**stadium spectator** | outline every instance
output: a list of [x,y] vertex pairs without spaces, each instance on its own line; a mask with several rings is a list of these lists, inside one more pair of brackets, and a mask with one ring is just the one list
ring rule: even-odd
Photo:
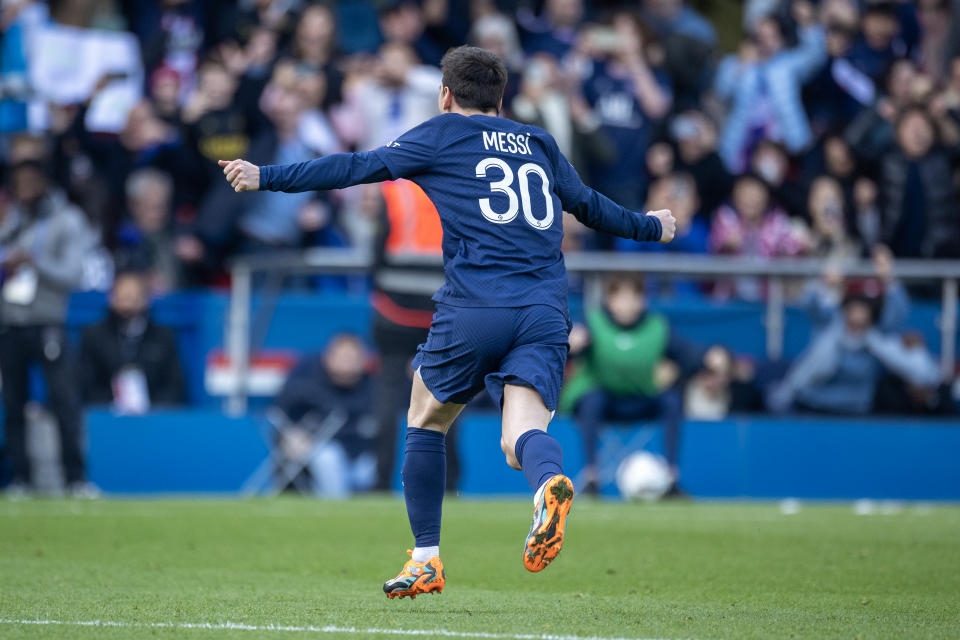
[[295,60],[317,72],[322,73],[326,80],[327,89],[323,105],[325,109],[341,102],[344,79],[344,75],[337,65],[338,52],[338,27],[335,16],[331,8],[325,4],[315,3],[309,5],[303,12],[296,26],[291,51]]
[[885,91],[870,108],[861,111],[845,131],[844,137],[858,157],[867,162],[876,162],[876,158],[894,144],[894,123],[900,111],[910,105],[914,98],[913,91],[918,75],[915,65],[908,59],[902,58],[894,62],[887,70],[884,85]]
[[597,493],[599,434],[606,422],[658,418],[663,420],[665,454],[675,478],[671,494],[678,495],[677,471],[682,413],[681,389],[677,384],[680,372],[698,368],[703,357],[698,349],[679,339],[671,330],[665,317],[648,309],[643,279],[630,275],[617,275],[606,279],[603,306],[588,313],[585,324],[575,324],[570,335],[570,352],[575,359],[574,372],[568,380],[561,397],[560,410],[573,413],[583,437],[586,462],[584,472],[588,482],[584,488],[587,493]]
[[948,72],[949,61],[960,54],[960,5],[951,0],[917,0],[917,18],[920,28],[921,37],[915,54],[922,70],[938,83],[943,80]]
[[885,370],[877,384],[875,396],[874,411],[881,413],[903,415],[938,415],[955,413],[957,409],[953,405],[948,384],[943,382],[934,373],[937,369],[937,363],[926,345],[922,333],[909,331],[898,337],[902,342],[898,357],[911,364],[910,370],[924,371],[928,374],[924,376],[906,376],[898,370]]
[[149,83],[149,99],[156,116],[172,127],[179,127],[183,125],[180,100],[181,90],[181,79],[178,73],[170,67],[161,66],[152,73]]
[[960,54],[951,60],[949,78],[945,83],[944,89],[941,98],[944,104],[944,108],[951,112],[954,118],[960,119],[960,102]]
[[954,257],[960,255],[960,195],[953,179],[956,163],[956,150],[949,151],[938,144],[936,127],[926,109],[922,107],[909,107],[901,113],[896,125],[896,147],[887,152],[881,160],[882,210],[882,238],[898,257]]
[[727,171],[716,149],[717,134],[715,125],[703,112],[696,110],[687,110],[674,117],[670,124],[670,134],[676,145],[677,152],[674,164],[678,170],[687,172],[694,178],[701,205],[700,212],[708,216],[729,197],[732,184],[732,177]]
[[579,94],[570,96],[555,60],[550,56],[541,54],[531,58],[523,71],[519,94],[513,100],[509,107],[515,120],[544,128],[554,136],[561,151],[580,172],[586,171],[595,164],[613,162],[616,152],[614,145]]
[[520,79],[523,75],[526,61],[521,47],[516,22],[503,13],[489,13],[476,18],[471,27],[469,41],[475,45],[493,52],[501,58],[509,72],[503,98],[504,110],[509,112],[519,89]]
[[[764,182],[752,174],[746,174],[736,180],[729,204],[721,206],[714,214],[709,240],[710,251],[714,253],[764,258],[800,255],[809,249],[808,233],[801,221],[791,221],[784,211],[772,203],[769,192]],[[721,297],[726,297],[734,293],[744,300],[756,300],[762,297],[762,285],[756,278],[741,277],[737,279],[732,287],[727,283],[718,283],[714,293]]]
[[117,263],[121,269],[142,271],[148,280],[150,293],[156,295],[169,293],[181,284],[180,264],[176,256],[174,232],[170,218],[173,192],[173,182],[167,174],[152,168],[144,168],[133,172],[127,180],[126,191],[129,220],[122,224],[117,239]]
[[785,210],[792,217],[801,219],[806,208],[806,196],[804,187],[793,173],[788,154],[782,144],[768,140],[763,140],[757,144],[751,157],[750,170],[765,183],[773,201]]
[[298,487],[299,470],[305,468],[309,474],[310,486],[317,494],[329,497],[345,497],[354,492],[370,490],[374,485],[376,474],[376,460],[373,450],[377,427],[373,412],[371,382],[367,372],[367,350],[360,338],[352,334],[340,334],[332,338],[323,353],[304,357],[291,372],[273,405],[280,417],[273,420],[279,429],[277,446],[284,462],[297,464],[294,474],[281,477],[281,481],[291,482]]
[[[825,46],[828,59],[804,89],[804,95],[814,132],[839,130],[848,125],[865,106],[870,106],[875,100],[877,83],[887,67],[871,64],[859,50],[861,44],[860,33],[861,18],[857,7],[853,2],[840,1],[825,3],[820,14],[825,27]],[[866,51],[871,51],[867,45],[863,45]]]
[[807,210],[811,228],[811,245],[815,255],[836,259],[860,257],[861,249],[860,245],[847,233],[845,207],[842,188],[836,180],[828,176],[820,176],[813,181],[809,189]]
[[[307,234],[320,231],[331,224],[332,213],[326,193],[320,199],[311,191],[290,195],[262,192],[243,202],[244,210],[240,218],[239,227],[243,237],[240,250],[245,253],[261,253],[281,249],[299,248],[306,244]],[[306,79],[291,65],[282,63],[276,66],[273,79],[263,92],[262,107],[273,126],[264,130],[253,143],[252,154],[264,159],[263,164],[283,164],[309,160],[320,155],[320,150],[310,146],[311,139],[304,135],[301,127],[306,111],[306,97],[299,87]]]
[[183,372],[175,336],[170,329],[160,326],[151,318],[149,308],[150,287],[148,274],[133,271],[117,273],[110,295],[108,314],[102,321],[83,329],[80,350],[80,378],[84,404],[111,405],[121,413],[134,414],[145,413],[154,407],[180,405],[186,402]]
[[4,278],[0,300],[0,372],[3,378],[4,426],[6,452],[12,472],[11,492],[18,495],[29,491],[31,483],[30,463],[27,452],[25,407],[29,399],[29,372],[32,365],[42,366],[50,403],[60,434],[62,464],[68,491],[76,497],[93,497],[97,491],[86,479],[83,445],[83,424],[73,359],[65,333],[65,321],[69,295],[82,285],[84,257],[97,243],[80,210],[66,201],[63,193],[49,185],[44,165],[36,159],[23,159],[8,169],[12,200],[0,222],[0,267]]
[[138,1],[123,3],[128,23],[139,37],[143,50],[144,63],[147,71],[151,72],[162,65],[172,68],[185,80],[188,87],[194,83],[204,45],[209,36],[213,36],[217,21],[207,23],[204,2],[197,0],[160,0],[156,2]]
[[841,135],[832,134],[825,137],[821,146],[821,152],[818,164],[814,167],[806,166],[804,171],[809,175],[827,175],[838,181],[843,189],[845,203],[849,208],[853,203],[854,182],[858,179],[857,165],[850,147]]
[[795,0],[792,5],[794,18],[798,25],[799,45],[793,49],[788,47],[784,24],[774,16],[766,16],[757,22],[748,41],[743,42],[737,55],[724,58],[717,71],[714,88],[718,96],[730,105],[730,112],[720,138],[720,154],[728,168],[737,173],[746,168],[751,149],[760,138],[782,142],[790,153],[799,153],[813,144],[813,134],[801,100],[801,87],[826,61],[823,27],[815,22],[813,5],[803,0]]
[[714,345],[704,354],[702,368],[692,375],[685,386],[683,396],[684,400],[683,411],[685,417],[690,420],[722,420],[733,411],[740,411],[751,408],[748,399],[753,382],[751,368],[745,367],[743,361],[737,361],[729,350],[719,345]]
[[401,43],[387,43],[381,47],[371,74],[355,74],[351,80],[344,107],[335,119],[335,125],[340,135],[346,142],[364,150],[371,149],[389,142],[407,130],[438,113],[437,91],[440,81],[439,69],[419,64],[411,47]]
[[386,4],[380,12],[380,30],[386,42],[405,45],[411,48],[422,63],[433,66],[438,66],[445,51],[459,42],[455,40],[455,34],[439,25],[428,25],[426,21],[425,10],[419,3],[408,0]]
[[584,97],[598,118],[605,132],[617,149],[612,161],[594,165],[590,175],[597,189],[628,208],[641,209],[646,189],[646,154],[655,132],[656,124],[667,115],[672,103],[668,78],[658,66],[662,54],[651,35],[629,11],[615,14],[611,25],[592,27],[584,32],[575,51],[573,63],[584,78],[582,88]]
[[644,0],[641,4],[641,17],[661,39],[664,52],[664,67],[673,82],[674,101],[677,108],[696,108],[700,103],[701,92],[709,86],[713,65],[712,59],[717,37],[713,25],[682,0]]
[[898,13],[897,2],[882,1],[869,3],[864,7],[861,22],[862,37],[857,40],[849,54],[852,65],[874,82],[881,79],[886,69],[896,60],[906,56],[908,47],[901,35],[901,26]]
[[526,6],[517,11],[517,20],[520,27],[525,50],[530,54],[541,52],[549,53],[558,59],[563,58],[575,44],[579,35],[578,30],[584,17],[584,4],[582,0],[547,0],[543,4],[543,9],[540,15],[536,15]]
[[[899,336],[907,315],[909,302],[906,289],[892,278],[892,260],[888,249],[879,246],[874,253],[878,280],[847,283],[841,304],[836,302],[838,297],[826,281],[814,290],[809,297],[808,307],[819,329],[805,352],[793,363],[782,382],[772,387],[768,397],[768,408],[779,413],[794,409],[837,414],[866,414],[872,410],[878,383],[885,370],[918,388],[937,388],[940,382],[940,374],[932,358],[923,355]],[[844,286],[841,280],[833,279],[833,287]]]

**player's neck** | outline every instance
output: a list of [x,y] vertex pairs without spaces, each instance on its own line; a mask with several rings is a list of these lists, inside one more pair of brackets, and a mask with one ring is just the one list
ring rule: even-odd
[[458,106],[453,106],[445,112],[450,113],[454,113],[465,116],[482,115],[492,117],[496,117],[500,114],[496,111],[485,111],[477,109],[465,109]]

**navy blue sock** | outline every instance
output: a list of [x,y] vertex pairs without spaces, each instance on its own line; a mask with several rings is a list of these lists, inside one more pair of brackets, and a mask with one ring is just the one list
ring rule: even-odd
[[427,429],[408,427],[406,433],[404,462],[402,468],[402,478],[408,517],[417,547],[439,546],[443,497],[446,480],[445,434]]
[[522,434],[518,439],[515,446],[515,454],[530,487],[535,491],[552,476],[562,474],[562,451],[558,442],[544,431],[532,429]]

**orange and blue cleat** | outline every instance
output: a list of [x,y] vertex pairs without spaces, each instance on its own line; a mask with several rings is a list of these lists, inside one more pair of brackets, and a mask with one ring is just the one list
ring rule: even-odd
[[533,522],[525,543],[523,555],[524,568],[532,572],[540,572],[557,557],[563,544],[565,520],[571,506],[574,495],[573,483],[567,476],[556,475],[543,484],[535,496]]
[[[389,599],[408,597],[415,598],[418,594],[431,593],[440,594],[445,586],[445,572],[440,558],[435,556],[425,562],[417,563],[412,558],[406,562],[398,576],[384,583],[383,590]],[[407,553],[412,556],[412,550],[407,549]]]

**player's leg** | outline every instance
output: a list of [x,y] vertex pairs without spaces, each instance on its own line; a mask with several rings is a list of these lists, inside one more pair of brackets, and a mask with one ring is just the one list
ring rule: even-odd
[[487,377],[487,387],[502,406],[501,445],[509,465],[522,471],[535,494],[533,523],[525,544],[523,563],[528,570],[539,571],[546,567],[558,554],[562,545],[565,520],[573,499],[573,484],[562,472],[562,451],[560,445],[546,430],[557,405],[568,347],[569,321],[564,313],[550,307],[538,305],[517,309],[514,325],[515,340],[510,350],[500,363],[500,371]]
[[521,470],[535,493],[533,521],[524,545],[523,562],[527,569],[534,572],[541,571],[556,558],[562,547],[566,517],[569,511],[574,493],[573,482],[562,473],[562,450],[558,442],[545,431],[553,413],[545,404],[539,392],[528,386],[508,384],[504,386],[501,445],[510,466]]
[[441,593],[446,582],[443,567],[439,557],[439,547],[442,513],[442,504],[446,479],[445,435],[465,405],[457,403],[443,403],[437,400],[424,383],[418,370],[414,375],[408,414],[404,458],[401,473],[409,523],[415,539],[415,548],[410,552],[411,557],[398,576],[384,583],[383,588],[388,597],[414,597],[422,593]]
[[433,396],[417,371],[414,375],[408,415],[404,458],[402,468],[402,477],[408,516],[415,539],[414,562],[424,562],[439,555],[439,544],[443,497],[446,483],[446,460],[445,437],[448,430],[462,410],[465,405],[456,403],[442,403]]
[[550,477],[561,473],[562,451],[554,438],[546,433],[552,414],[537,391],[529,386],[514,384],[505,384],[503,389],[501,446],[508,465],[523,472],[532,490],[536,491]]

